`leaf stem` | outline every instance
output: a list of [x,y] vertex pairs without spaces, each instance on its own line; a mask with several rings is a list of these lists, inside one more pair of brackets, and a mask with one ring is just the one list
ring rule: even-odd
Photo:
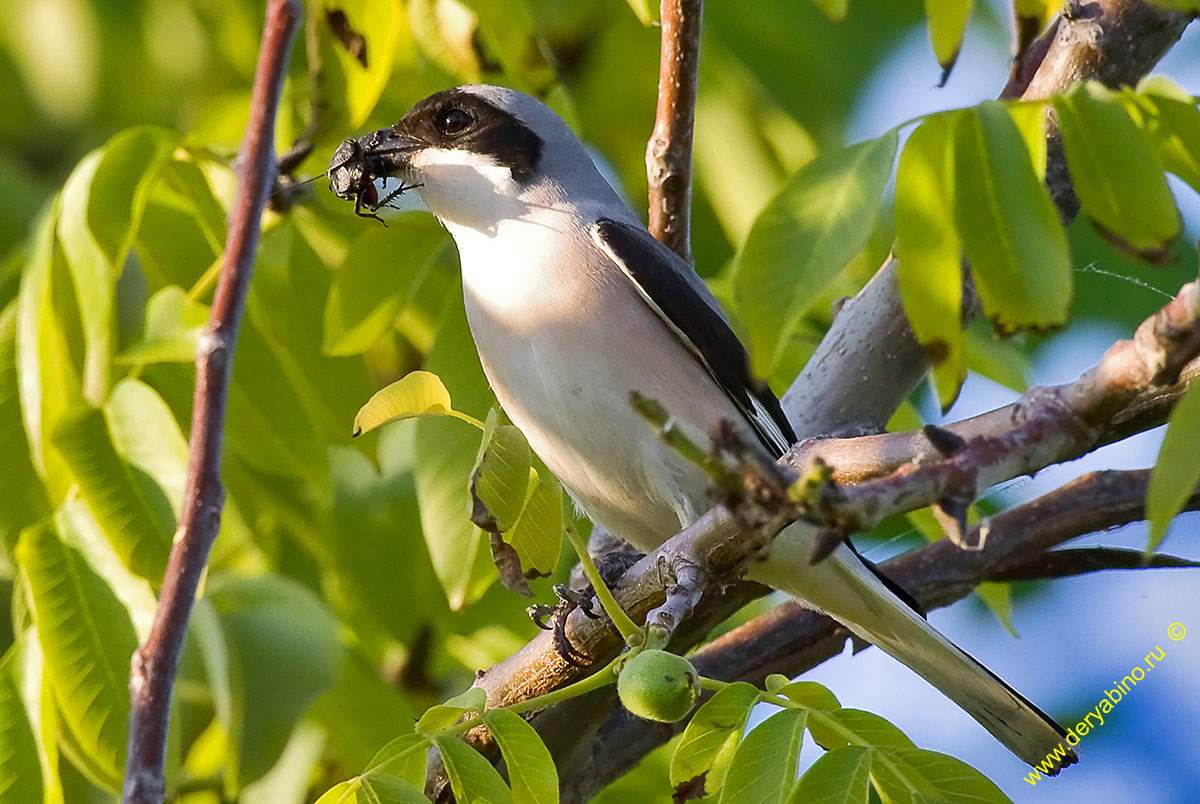
[[620,607],[611,591],[603,581],[582,537],[574,527],[569,524],[565,528],[567,536],[578,556],[585,574],[591,584],[600,603],[627,645],[631,645],[640,642],[640,628]]

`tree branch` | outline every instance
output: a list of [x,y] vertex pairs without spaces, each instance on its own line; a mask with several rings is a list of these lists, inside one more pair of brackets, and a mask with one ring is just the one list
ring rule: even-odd
[[[1078,537],[1142,520],[1149,474],[1148,470],[1092,472],[1036,499],[989,518],[969,535],[973,541],[980,538],[979,527],[988,529],[981,551],[963,551],[945,539],[882,563],[881,568],[930,610],[952,604],[966,596],[981,582],[1007,580],[1043,560],[1065,573],[1072,559],[1060,559],[1052,547]],[[713,640],[690,657],[702,674],[728,681],[742,680],[761,685],[768,674],[779,672],[793,677],[843,652],[849,632],[833,620],[789,601]],[[584,762],[573,756],[570,768],[560,768],[563,803],[580,802],[620,776],[687,724],[649,724],[617,708],[590,741]],[[1137,566],[1129,554],[1136,551],[1122,551],[1120,560],[1112,552],[1108,561],[1095,561],[1090,571]],[[1186,511],[1200,510],[1200,491],[1187,500]],[[1061,551],[1073,556],[1081,551]]]
[[252,90],[250,118],[240,152],[238,189],[230,219],[224,264],[220,274],[209,319],[196,352],[197,371],[187,481],[180,521],[162,587],[154,623],[146,641],[134,654],[131,664],[131,717],[123,801],[127,804],[161,804],[165,794],[164,772],[168,726],[173,687],[197,588],[219,527],[225,493],[219,476],[222,441],[233,354],[259,236],[261,215],[276,172],[273,151],[275,120],[290,50],[301,12],[295,0],[268,0],[260,55]]
[[649,189],[649,231],[690,263],[690,211],[692,195],[691,173],[695,106],[697,96],[702,0],[662,0],[660,12],[661,24],[661,49],[656,118],[652,134],[647,144],[646,159]]

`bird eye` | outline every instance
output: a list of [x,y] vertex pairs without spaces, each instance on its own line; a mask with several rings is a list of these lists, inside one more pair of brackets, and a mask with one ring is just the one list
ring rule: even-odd
[[474,123],[474,119],[470,113],[463,109],[454,106],[443,109],[439,114],[436,121],[437,128],[443,135],[452,136],[461,133]]

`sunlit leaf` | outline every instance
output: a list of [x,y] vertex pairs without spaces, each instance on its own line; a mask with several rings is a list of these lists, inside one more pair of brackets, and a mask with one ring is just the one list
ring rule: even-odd
[[225,725],[230,748],[226,778],[228,788],[234,792],[265,773],[275,764],[298,720],[306,713],[314,701],[332,687],[338,676],[343,650],[337,636],[337,624],[317,597],[296,583],[279,576],[244,578],[221,576],[210,579],[207,592],[221,626],[230,663],[231,721]]
[[930,38],[935,55],[944,72],[948,74],[957,60],[973,4],[973,0],[925,0],[925,10],[927,18]]
[[646,26],[650,26],[658,20],[659,14],[658,4],[650,0],[627,0],[627,4],[641,23]]
[[462,693],[442,703],[429,708],[416,723],[416,731],[431,734],[450,727],[468,713],[482,713],[486,707],[486,694],[482,688],[471,687]]
[[557,83],[557,76],[546,55],[549,49],[538,35],[532,15],[524,2],[514,3],[507,0],[464,0],[465,4],[477,15],[479,34],[487,54],[500,65],[509,83],[519,89],[539,97],[546,96]]
[[720,689],[695,712],[671,758],[670,781],[674,787],[706,772],[705,789],[709,795],[721,789],[731,760],[740,741],[750,711],[759,698],[759,690],[746,682],[736,682]]
[[536,731],[521,716],[503,708],[484,713],[484,721],[499,746],[505,761],[515,804],[556,804],[559,800],[559,784],[557,772],[549,751]]
[[869,800],[869,786],[871,759],[870,750],[862,746],[847,746],[830,751],[818,758],[804,774],[788,800],[788,804],[866,804]]
[[30,458],[30,447],[25,432],[20,409],[16,354],[17,304],[13,302],[0,313],[0,454],[5,458],[0,463],[0,488],[4,489],[5,501],[0,507],[0,542],[5,552],[11,554],[21,530],[50,512],[45,492]]
[[1165,536],[1171,521],[1180,511],[1189,496],[1195,492],[1200,480],[1200,451],[1196,447],[1200,437],[1200,385],[1194,383],[1178,402],[1170,416],[1158,457],[1152,470],[1146,501],[1147,517],[1150,523],[1149,549],[1155,549]]
[[84,407],[65,416],[54,430],[52,441],[69,468],[84,500],[122,561],[131,571],[156,583],[162,578],[175,526],[175,519],[168,499],[152,477],[123,459],[116,449],[103,410]]
[[476,83],[481,79],[483,70],[476,44],[478,18],[470,8],[458,0],[412,0],[408,3],[409,21],[414,34],[415,43],[427,57],[443,70],[466,83]]
[[807,708],[822,712],[831,712],[842,708],[836,697],[827,687],[819,683],[808,681],[793,681],[785,684],[776,690],[775,693]]
[[828,17],[836,22],[839,22],[845,19],[848,9],[849,0],[813,0],[815,6],[825,13]]
[[531,473],[528,491],[523,508],[515,524],[505,534],[505,539],[518,552],[523,569],[547,575],[557,566],[562,547],[563,526],[563,488],[546,470],[536,474]]
[[[888,760],[902,762],[922,777],[922,789],[926,789],[926,783],[934,789],[933,800],[987,804],[1011,804],[1010,800],[996,785],[980,772],[962,761],[950,756],[922,749],[889,747],[881,752]],[[873,762],[873,773],[886,763]]]
[[902,299],[912,328],[933,363],[937,390],[944,411],[952,404],[966,376],[961,307],[963,278],[962,245],[955,226],[953,199],[953,153],[950,149],[954,120],[952,116],[936,115],[929,118],[913,132],[900,157],[895,200],[897,273]]
[[523,434],[512,424],[501,424],[498,409],[493,409],[488,416],[474,467],[470,474],[470,491],[473,507],[472,520],[489,531],[505,532],[512,528],[524,508],[530,479],[532,453]]
[[22,689],[24,682],[20,658],[21,642],[11,645],[0,660],[0,804],[31,804],[43,801],[43,773],[37,745],[39,739],[23,700]]
[[476,751],[456,736],[439,736],[434,740],[445,766],[456,801],[462,804],[514,804],[514,797],[494,767]]
[[425,774],[426,750],[431,744],[429,736],[420,732],[404,734],[392,740],[377,752],[366,768],[366,772],[386,772],[408,780],[414,784],[423,782]]
[[399,380],[375,393],[359,411],[355,418],[354,429],[355,436],[368,432],[388,422],[427,416],[446,416],[471,419],[454,410],[448,391],[440,378],[433,372],[417,370],[409,373]]
[[1054,99],[1073,187],[1079,197],[1082,211],[1108,236],[1117,238],[1136,251],[1153,255],[1163,252],[1180,232],[1181,220],[1161,167],[1127,111],[1110,92],[1097,83],[1086,82],[1077,85],[1069,92]]
[[429,215],[409,216],[387,229],[381,227],[369,229],[352,244],[340,268],[333,273],[333,281],[324,312],[323,352],[330,355],[349,355],[363,352],[391,329],[399,312],[410,302],[412,293],[435,263],[435,259],[447,242],[446,233]]
[[820,291],[866,243],[878,214],[881,194],[890,172],[897,145],[895,130],[883,137],[823,154],[801,168],[758,216],[734,264],[734,288],[741,321],[745,324],[755,373],[770,377],[799,321]]
[[164,288],[153,295],[147,305],[144,333],[140,340],[132,344],[117,357],[117,362],[134,365],[157,362],[189,362],[194,361],[200,334],[209,316],[208,307],[188,298],[183,289],[173,285]]
[[1192,99],[1172,85],[1166,84],[1160,75],[1143,82],[1136,94],[1126,94],[1125,99],[1128,110],[1150,142],[1159,161],[1165,169],[1174,174],[1200,193],[1200,112]]
[[783,804],[796,781],[799,756],[807,713],[802,709],[787,708],[772,715],[748,733],[735,752],[724,783],[719,801],[723,804]]
[[1003,334],[1021,329],[1046,329],[1061,324],[1067,315],[1073,284],[1066,236],[1049,193],[1033,171],[1022,136],[1003,104],[990,101],[960,114],[955,127],[954,198],[958,226],[985,312]]
[[368,773],[334,786],[317,800],[317,804],[428,804],[429,799],[417,788],[408,782],[391,775],[383,773]]
[[[468,518],[469,504],[466,486],[478,449],[479,433],[445,417],[422,417],[416,422],[415,473],[422,528],[434,569],[452,608],[458,610],[477,599],[497,578],[483,534]],[[427,369],[437,374],[453,392],[458,409],[475,416],[483,416],[496,402],[484,379],[467,325],[461,299],[455,298],[443,318],[432,350],[425,364]]]
[[94,772],[93,781],[111,790],[119,789],[123,772],[129,704],[128,681],[130,657],[138,642],[127,611],[103,579],[90,568],[80,552],[64,543],[54,522],[46,522],[23,531],[16,555],[28,578],[33,612],[48,674],[64,722],[89,761],[87,770]]
[[820,745],[828,750],[852,744],[848,733],[858,738],[854,744],[863,744],[873,747],[914,747],[912,741],[898,728],[882,717],[866,711],[849,708],[843,708],[828,714],[830,718],[842,728],[834,730],[815,720],[810,722],[809,726],[814,738]]

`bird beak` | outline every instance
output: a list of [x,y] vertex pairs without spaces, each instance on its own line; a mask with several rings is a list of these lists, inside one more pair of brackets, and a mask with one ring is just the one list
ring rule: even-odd
[[377,131],[355,140],[346,140],[336,150],[327,173],[331,189],[337,196],[345,199],[360,198],[374,180],[399,174],[403,179],[409,171],[411,156],[424,147],[424,143],[393,127]]

